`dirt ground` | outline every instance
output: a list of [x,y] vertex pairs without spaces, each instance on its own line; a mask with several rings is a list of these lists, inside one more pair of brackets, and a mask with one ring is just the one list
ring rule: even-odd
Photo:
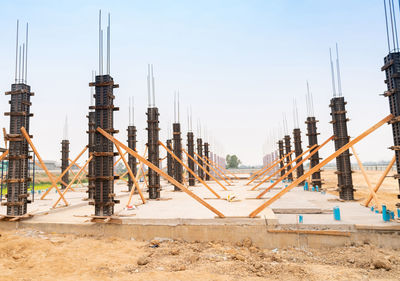
[[358,245],[351,245],[347,247],[321,250],[289,249],[262,250],[253,246],[249,238],[236,245],[217,242],[199,243],[191,243],[161,239],[149,241],[139,241],[110,238],[49,234],[32,230],[19,230],[12,232],[2,232],[0,239],[0,280],[169,280],[319,280],[399,280],[400,272],[400,251],[380,249],[368,244]]
[[[389,209],[394,210],[396,209],[395,204],[400,202],[397,198],[397,194],[399,194],[399,185],[397,180],[393,176],[394,172],[390,172],[388,176],[384,181],[377,193],[378,200],[380,204],[386,204]],[[362,171],[353,171],[353,185],[356,190],[355,195],[355,200],[364,201],[369,194],[369,189],[367,184],[361,172]],[[326,189],[328,193],[330,193],[338,195],[337,188],[337,176],[333,170],[324,170],[321,176],[324,180],[323,189]],[[366,171],[369,179],[373,187],[376,185],[384,171]],[[374,203],[373,200],[370,205]]]

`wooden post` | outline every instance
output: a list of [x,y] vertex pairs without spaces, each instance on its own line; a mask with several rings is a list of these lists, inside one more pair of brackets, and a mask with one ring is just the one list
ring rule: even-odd
[[380,204],[379,205],[378,199],[374,190],[373,189],[372,184],[371,184],[367,175],[364,169],[364,167],[359,157],[354,148],[354,146],[351,147],[353,154],[357,161],[364,178],[367,184],[371,194],[372,194],[375,204],[375,206],[379,208]]
[[217,215],[221,218],[226,217],[222,213],[217,210],[198,196],[185,187],[185,186],[178,182],[160,169],[131,149],[99,127],[98,126],[97,131],[115,144],[119,145],[121,147],[125,150],[130,154],[135,157],[146,165],[151,169],[163,177],[171,183],[179,188],[211,211]]
[[[376,193],[382,184],[385,178],[388,174],[390,171],[396,160],[396,156],[393,156],[392,160],[391,161],[380,178],[374,189],[375,194]],[[365,201],[363,205],[367,207],[371,201],[373,197],[372,194],[369,194],[368,198]]]
[[[256,197],[258,199],[262,198],[261,197],[275,186],[289,174],[313,155],[320,149],[333,139],[333,135],[324,142],[324,143],[319,146],[303,159],[288,171],[270,186],[267,188]],[[314,145],[304,152],[298,157],[300,157],[304,156],[302,155],[314,148],[318,144],[314,144]]]
[[208,186],[206,182],[204,181],[193,171],[171,151],[160,141],[159,140],[159,144],[177,161],[190,173],[197,179],[211,192],[219,199],[221,198],[212,188]]
[[[146,202],[146,201],[140,189],[136,179],[135,175],[133,175],[132,171],[127,161],[124,156],[121,157],[121,158],[125,165],[127,169],[130,176],[134,183],[134,185],[137,189],[143,203],[144,205]],[[114,143],[114,144],[118,151],[120,155],[125,155],[126,154],[122,154],[122,152],[119,146]]]
[[61,196],[58,199],[54,204],[52,208],[55,208],[61,199],[71,187],[83,170],[88,164],[92,159],[94,157],[92,156],[91,155],[84,165],[74,177],[65,189]]
[[297,184],[301,182],[308,177],[309,174],[313,173],[324,166],[336,157],[367,136],[374,131],[380,127],[384,124],[390,121],[394,117],[391,113],[383,119],[355,138],[326,158],[321,162],[317,165],[312,168],[306,173],[302,176],[298,178],[289,185],[274,196],[265,202],[255,210],[249,214],[249,217],[253,218],[259,213],[289,191],[290,190],[297,186]]
[[250,189],[253,191],[259,186],[273,177],[281,171],[283,170],[284,171],[289,165],[297,159],[291,160],[290,156],[293,152],[294,154],[294,149],[287,154],[289,158],[289,162],[276,171],[266,178],[261,180],[260,182]]
[[[60,196],[63,200],[66,205],[68,206],[68,203],[64,197],[60,190],[57,186],[57,182],[47,168],[38,152],[35,147],[26,130],[24,127],[21,127],[21,132],[31,147],[37,157],[38,161],[41,163],[42,167],[49,178],[52,184],[52,187],[55,187]],[[61,179],[62,177],[63,176],[58,177]],[[48,189],[48,190],[49,191],[51,188]],[[68,169],[64,170],[67,171],[67,170]]]
[[220,183],[211,173],[207,173],[209,172],[201,165],[200,165],[198,161],[194,159],[191,155],[188,154],[188,152],[186,152],[186,150],[182,148],[182,150],[187,156],[188,157],[194,162],[195,162],[197,166],[198,165],[199,169],[200,168],[206,173],[214,180],[225,190],[227,190],[227,188]]

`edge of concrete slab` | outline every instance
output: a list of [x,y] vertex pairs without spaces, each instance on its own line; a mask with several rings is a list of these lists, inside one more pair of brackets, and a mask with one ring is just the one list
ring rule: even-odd
[[119,237],[125,239],[150,240],[156,237],[175,239],[182,239],[189,242],[198,241],[222,241],[234,243],[240,242],[246,238],[251,238],[255,246],[262,248],[286,248],[290,247],[307,248],[321,248],[354,245],[373,244],[379,247],[400,249],[400,230],[398,226],[393,227],[379,228],[371,226],[339,225],[332,226],[310,225],[305,226],[293,225],[268,225],[265,219],[229,218],[227,219],[203,219],[199,220],[189,219],[158,220],[152,219],[124,219],[122,224],[98,223],[83,222],[79,223],[62,223],[26,221],[12,222],[0,222],[0,230],[33,229],[50,233],[71,234],[95,236]]

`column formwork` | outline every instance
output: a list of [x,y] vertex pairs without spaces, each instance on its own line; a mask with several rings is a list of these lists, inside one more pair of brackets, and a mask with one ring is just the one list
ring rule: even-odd
[[[174,159],[170,153],[167,153],[167,174],[172,177],[174,176]],[[166,145],[169,150],[173,152],[172,140],[170,139],[169,138],[166,142]]]
[[[315,145],[317,145],[316,147],[310,150],[310,154],[311,153],[316,149],[319,147],[318,142],[318,135],[316,123],[319,122],[315,117],[307,117],[306,121],[307,127],[307,132],[306,136],[308,137],[309,148]],[[323,183],[321,177],[321,171],[320,169],[318,170],[312,174],[311,179],[311,185],[313,186],[317,186],[321,188]],[[317,165],[318,165],[321,158],[319,157],[319,153],[318,151],[310,157],[310,169],[311,169]]]
[[[159,153],[159,115],[157,107],[149,107],[147,113],[147,123],[148,125],[147,129],[148,135],[148,140],[147,144],[148,148],[148,158],[147,160],[157,167],[159,168],[159,160],[160,162]],[[161,190],[160,181],[160,175],[149,167],[148,171],[149,199],[156,199],[160,198],[160,188]]]
[[[384,96],[388,97],[389,105],[390,112],[394,117],[390,122],[392,126],[393,142],[393,146],[390,147],[390,149],[394,150],[396,159],[396,174],[393,176],[398,180],[399,188],[400,189],[400,52],[390,52],[384,59],[384,66],[380,69],[385,72],[385,82],[387,85],[387,91],[384,92]],[[398,198],[400,200],[400,190],[399,191]],[[397,207],[400,207],[400,203],[397,203]]]
[[101,128],[109,134],[113,135],[119,131],[114,129],[114,111],[120,110],[113,103],[114,98],[113,89],[119,87],[114,81],[112,77],[108,75],[99,75],[95,77],[95,82],[88,85],[95,87],[95,105],[88,108],[90,109],[94,109],[94,121],[95,125],[93,158],[94,164],[94,181],[95,185],[94,194],[94,200],[88,203],[95,205],[95,216],[110,216],[114,214],[114,205],[120,201],[114,199],[115,195],[114,190],[114,181],[116,178],[114,175],[114,156],[119,154],[114,152],[114,144],[100,133],[96,129]]
[[[285,152],[286,154],[290,153],[291,149],[291,139],[289,135],[285,135],[284,138],[285,148]],[[287,172],[291,169],[292,166],[287,164],[291,163],[290,162],[292,158],[291,155],[286,158],[286,164],[288,165],[286,169],[286,173]],[[287,179],[291,181],[293,180],[293,175],[291,172],[289,175],[288,173]]]
[[[187,145],[188,153],[193,159],[194,157],[194,136],[193,132],[188,132],[187,135]],[[195,176],[190,173],[188,173],[188,176],[189,186],[194,186],[195,184]],[[188,167],[193,171],[195,171],[195,164],[193,160],[188,157]]]
[[[343,97],[333,97],[330,102],[333,129],[335,148],[336,151],[348,143],[350,138],[348,134],[347,125],[348,120],[350,120],[345,117],[347,112],[345,108],[346,103]],[[337,175],[338,179],[339,197],[343,200],[354,200],[354,192],[352,178],[352,174],[350,158],[350,154],[349,150],[343,151],[343,153],[336,157]]]
[[[293,131],[293,138],[295,153],[297,159],[298,156],[297,162],[296,160],[296,165],[300,163],[302,161],[302,157],[299,157],[303,152],[302,146],[301,133],[300,129],[299,128],[295,128]],[[301,177],[304,173],[304,169],[303,164],[300,164],[296,169],[297,178]],[[304,181],[299,184],[300,185],[304,185]]]
[[[210,166],[210,164],[207,159],[209,159],[209,143],[205,142],[204,145],[204,152],[205,160]],[[205,180],[209,181],[210,179],[210,178],[209,174],[206,174],[205,176]],[[210,168],[207,164],[206,167],[205,167],[208,173],[211,173],[210,172]]]
[[[92,156],[95,150],[95,113],[94,111],[90,111],[87,116],[88,120],[88,132],[87,130],[88,138],[88,151],[89,157]],[[95,166],[94,159],[91,159],[93,160],[89,162],[88,167],[88,172],[87,176],[88,180],[88,191],[87,189],[88,196],[88,200],[93,202],[94,198],[95,186]]]
[[[197,161],[201,166],[201,167],[205,166],[203,164],[203,161],[201,157],[203,156],[203,145],[202,140],[201,138],[197,138],[197,153],[199,156],[197,157]],[[201,178],[203,180],[205,179],[204,172],[199,166],[197,170],[199,178]]]
[[6,181],[7,187],[7,202],[1,204],[7,206],[7,216],[21,216],[27,213],[27,204],[31,202],[28,198],[28,187],[31,180],[29,176],[29,160],[31,157],[29,154],[29,147],[28,143],[21,133],[21,127],[24,127],[29,135],[30,119],[33,115],[30,111],[31,102],[30,98],[35,94],[31,92],[30,86],[23,83],[11,84],[11,91],[5,93],[6,95],[10,95],[10,112],[6,112],[4,116],[10,116],[10,123],[9,132],[6,136],[6,138],[9,142],[9,153],[6,158],[8,161],[8,169]]
[[[61,145],[61,173],[62,173],[68,168],[69,164],[69,152],[70,152],[69,148],[69,144],[70,144],[69,140],[62,140]],[[67,171],[62,178],[62,181],[65,182],[61,184],[63,189],[66,188],[69,183],[69,171]]]
[[[137,142],[136,138],[137,134],[136,126],[130,125],[129,125],[127,129],[127,143],[129,148],[135,151],[136,151],[136,144]],[[131,170],[133,175],[136,176],[137,172],[137,161],[136,157],[135,157],[130,154],[128,154],[128,166],[129,166]],[[128,190],[131,191],[134,183],[132,178],[128,172]]]
[[[174,153],[177,157],[179,159],[182,161],[182,143],[181,132],[180,123],[174,123],[173,126],[173,145]],[[183,168],[180,162],[175,159],[174,160],[174,178],[177,182],[182,183],[183,183]],[[181,191],[179,187],[175,186],[174,185],[174,190],[177,191]]]
[[284,176],[285,172],[285,170],[281,168],[285,167],[284,166],[284,162],[285,160],[281,158],[283,158],[285,156],[284,151],[283,140],[279,140],[278,142],[279,158],[280,159],[282,159],[280,162],[280,169],[282,169],[281,172],[280,171],[281,177]]

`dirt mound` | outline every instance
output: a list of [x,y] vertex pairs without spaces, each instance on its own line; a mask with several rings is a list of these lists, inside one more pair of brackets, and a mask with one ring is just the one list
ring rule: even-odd
[[322,250],[288,249],[265,250],[252,246],[251,240],[247,239],[237,244],[217,242],[195,242],[191,243],[166,239],[156,239],[146,242],[113,238],[48,234],[31,230],[13,232],[2,232],[0,239],[0,280],[169,280],[300,280],[397,280],[400,273],[400,251],[379,249],[369,244]]

